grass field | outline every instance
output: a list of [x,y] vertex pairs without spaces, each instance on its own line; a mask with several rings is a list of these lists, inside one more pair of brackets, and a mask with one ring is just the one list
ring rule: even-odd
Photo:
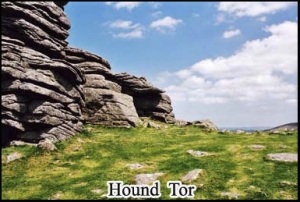
[[[83,132],[64,142],[56,143],[57,150],[52,152],[43,151],[35,147],[25,146],[2,148],[2,199],[48,199],[52,198],[63,199],[107,199],[103,195],[107,193],[106,181],[112,181],[120,180],[127,184],[134,184],[134,178],[136,174],[161,172],[165,174],[157,179],[161,182],[161,199],[169,199],[170,189],[165,185],[169,181],[178,180],[189,171],[195,169],[204,169],[204,174],[191,183],[197,186],[194,199],[230,199],[230,196],[222,196],[221,192],[230,192],[236,194],[237,199],[298,199],[298,163],[286,163],[270,161],[265,158],[269,153],[291,152],[298,153],[298,136],[296,131],[289,135],[273,134],[275,135],[253,133],[252,135],[240,134],[220,134],[216,132],[207,132],[192,126],[182,127],[169,125],[160,129],[138,127],[129,129],[109,128],[98,126],[86,125]],[[22,158],[6,164],[5,156],[16,151],[23,154]],[[185,151],[189,149],[210,152],[211,156],[195,157]],[[145,167],[139,169],[131,170],[126,164],[139,163]],[[262,149],[256,150],[247,147],[254,144],[266,146]]]

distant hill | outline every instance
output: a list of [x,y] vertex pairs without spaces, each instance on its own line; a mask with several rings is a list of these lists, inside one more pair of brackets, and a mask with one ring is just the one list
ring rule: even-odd
[[278,126],[270,129],[264,130],[265,131],[272,131],[270,132],[275,131],[287,129],[298,129],[298,123],[296,122],[292,123],[290,123]]
[[242,130],[247,132],[262,131],[270,128],[270,126],[254,126],[252,127],[219,127],[219,129],[220,131],[225,130],[233,131]]

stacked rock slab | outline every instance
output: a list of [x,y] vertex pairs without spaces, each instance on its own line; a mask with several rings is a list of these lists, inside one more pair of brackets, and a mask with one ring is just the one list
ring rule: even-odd
[[66,57],[67,61],[80,68],[85,72],[87,82],[84,86],[86,105],[83,111],[84,118],[86,123],[99,124],[110,126],[136,126],[140,121],[139,117],[148,117],[169,123],[174,123],[175,120],[172,111],[171,101],[168,95],[165,94],[164,91],[153,86],[143,77],[137,77],[126,73],[114,74],[111,70],[110,64],[106,60],[101,57],[86,51],[71,47],[67,47],[66,50]]
[[110,70],[111,68],[109,63],[101,57],[83,50],[71,47],[67,47],[66,50],[66,60],[84,71],[87,80],[84,86],[85,102],[86,105],[83,109],[83,115],[86,123],[97,124],[118,127],[126,127],[137,126],[140,121],[133,103],[133,98],[130,96],[122,93],[122,87],[116,83],[106,79],[106,77],[113,77],[114,75]]
[[150,117],[157,120],[168,123],[175,123],[175,117],[174,115],[170,97],[162,90],[153,86],[143,77],[138,77],[124,73],[119,73],[110,78],[112,80],[122,86],[122,93],[124,93],[132,96],[134,100],[134,104],[138,113],[139,117]]
[[81,109],[84,105],[84,95],[81,85],[86,81],[83,72],[77,67],[69,63],[65,59],[65,49],[68,43],[64,40],[68,37],[69,21],[63,10],[63,4],[59,5],[52,2],[1,2],[2,20],[1,24],[2,32],[1,46],[2,52],[1,58],[2,86],[1,92],[2,102],[2,144],[13,139],[22,139],[26,141],[36,142],[42,139],[48,139],[54,142],[66,139],[82,129],[82,120]]
[[113,74],[109,63],[100,56],[75,48],[69,47],[66,40],[70,26],[69,20],[64,12],[64,6],[67,2],[62,2],[1,2],[2,54],[1,70],[2,74],[1,94],[2,100],[2,143],[8,143],[12,140],[19,139],[29,142],[38,142],[44,138],[54,142],[66,139],[82,129],[83,121],[87,123],[121,127],[136,126],[140,121],[139,117],[149,117],[172,124],[175,120],[172,111],[171,100],[164,92],[148,83],[145,78],[132,76],[125,73]]

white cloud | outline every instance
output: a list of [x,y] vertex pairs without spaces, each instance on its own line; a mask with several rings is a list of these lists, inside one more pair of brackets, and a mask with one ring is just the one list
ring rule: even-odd
[[192,73],[191,71],[187,69],[182,69],[184,70],[181,70],[175,73],[176,76],[182,79],[184,79],[189,77],[193,74]]
[[152,17],[157,17],[162,14],[162,11],[158,11],[151,14]]
[[271,32],[271,36],[261,39],[247,41],[237,53],[226,58],[222,57],[218,57],[215,59],[204,59],[191,66],[191,70],[206,76],[211,76],[219,78],[233,77],[246,76],[250,76],[258,74],[269,74],[276,71],[286,74],[294,74],[297,70],[297,53],[298,49],[297,44],[298,31],[297,30],[298,23],[287,21],[278,25],[272,25],[263,29],[267,32]]
[[142,29],[135,29],[135,30],[128,32],[124,32],[116,34],[113,34],[114,37],[119,38],[141,38],[143,37],[143,33]]
[[159,77],[157,77],[155,82],[159,84],[166,84],[168,81],[170,76],[172,76],[172,74],[170,72],[166,71],[162,72],[160,72],[158,76]]
[[296,92],[296,86],[288,83],[284,81],[280,78],[272,75],[254,75],[256,76],[243,77],[228,79],[221,79],[215,83],[212,89],[218,95],[224,98],[237,100],[242,101],[255,101],[263,99],[267,97],[271,99],[283,99],[287,98],[292,94]]
[[150,6],[154,9],[156,9],[160,7],[161,7],[162,3],[156,2],[149,2]]
[[265,22],[267,18],[265,17],[267,16],[265,16],[257,18],[258,21]]
[[280,24],[272,25],[265,28],[264,31],[270,33],[270,36],[260,39],[248,41],[243,44],[242,48],[232,55],[227,57],[208,58],[200,61],[185,69],[175,72],[169,72],[164,74],[164,80],[167,85],[164,88],[170,96],[173,102],[177,103],[182,101],[209,104],[216,104],[238,102],[246,106],[252,103],[256,103],[261,107],[261,102],[272,108],[272,103],[278,103],[280,106],[285,103],[291,104],[296,102],[295,97],[297,94],[297,86],[294,81],[289,81],[286,76],[297,73],[298,61],[298,30],[298,26],[296,22],[287,21]]
[[119,9],[124,8],[125,8],[129,11],[130,11],[135,8],[139,6],[142,3],[140,2],[105,2],[106,5],[110,5],[119,10]]
[[297,104],[297,99],[292,99],[294,98],[290,99],[287,99],[286,102],[290,104]]
[[140,27],[140,24],[136,23],[138,24],[133,24],[132,21],[117,20],[115,21],[110,23],[109,26],[109,27],[113,28],[128,29],[134,29]]
[[169,16],[166,17],[161,19],[159,19],[157,20],[152,22],[150,25],[150,27],[157,30],[161,32],[165,32],[167,30],[175,30],[175,27],[179,24],[183,23],[184,22],[180,19],[175,19]]
[[223,34],[223,38],[227,38],[225,39],[230,38],[241,34],[241,31],[238,29],[233,30],[225,31]]
[[108,25],[111,28],[121,30],[129,30],[131,31],[116,33],[112,33],[113,37],[118,38],[142,38],[144,29],[139,23],[134,24],[132,21],[121,20],[117,20],[115,21],[104,24]]
[[221,11],[231,14],[232,14],[238,17],[249,16],[253,16],[251,17],[258,16],[264,14],[272,14],[278,11],[287,9],[289,7],[296,4],[295,2],[220,2],[218,6],[218,10]]
[[284,81],[280,78],[275,76],[268,75],[245,77],[229,79],[222,79],[215,81],[213,81],[198,75],[194,75],[186,79],[181,80],[177,85],[171,85],[165,88],[165,89],[172,99],[172,101],[189,101],[207,104],[224,103],[233,101],[248,102],[256,102],[260,100],[269,99],[271,100],[276,99],[289,99],[291,95],[295,94],[297,91],[297,87]]

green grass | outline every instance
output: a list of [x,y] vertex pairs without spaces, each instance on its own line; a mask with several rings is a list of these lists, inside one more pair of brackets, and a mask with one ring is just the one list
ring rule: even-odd
[[[270,161],[265,159],[267,153],[286,152],[298,153],[298,138],[297,131],[290,135],[282,135],[278,134],[270,135],[265,133],[249,135],[219,134],[215,132],[206,132],[193,126],[181,127],[169,125],[168,128],[157,129],[140,127],[131,129],[109,128],[98,126],[87,125],[84,131],[70,139],[56,144],[58,150],[52,152],[42,151],[34,147],[26,146],[2,148],[2,199],[48,199],[58,193],[60,199],[107,199],[101,196],[107,193],[106,181],[120,180],[127,184],[134,184],[134,175],[141,173],[163,172],[165,174],[158,178],[161,184],[162,199],[169,199],[170,190],[165,186],[168,181],[178,180],[189,171],[195,169],[202,169],[206,170],[199,178],[191,183],[197,186],[194,199],[228,199],[219,193],[223,192],[229,192],[241,194],[237,199],[298,199],[298,168],[297,163],[283,163]],[[22,153],[25,157],[9,163],[5,162],[5,156],[15,151]],[[195,157],[187,153],[188,149],[210,152],[212,156]],[[125,164],[139,163],[145,166],[141,169],[131,170]],[[266,147],[260,150],[254,150],[247,147],[253,144],[260,144]],[[291,185],[281,185],[282,180],[294,183]],[[101,193],[93,193],[92,189],[100,189]],[[286,145],[285,149],[279,145]]]

